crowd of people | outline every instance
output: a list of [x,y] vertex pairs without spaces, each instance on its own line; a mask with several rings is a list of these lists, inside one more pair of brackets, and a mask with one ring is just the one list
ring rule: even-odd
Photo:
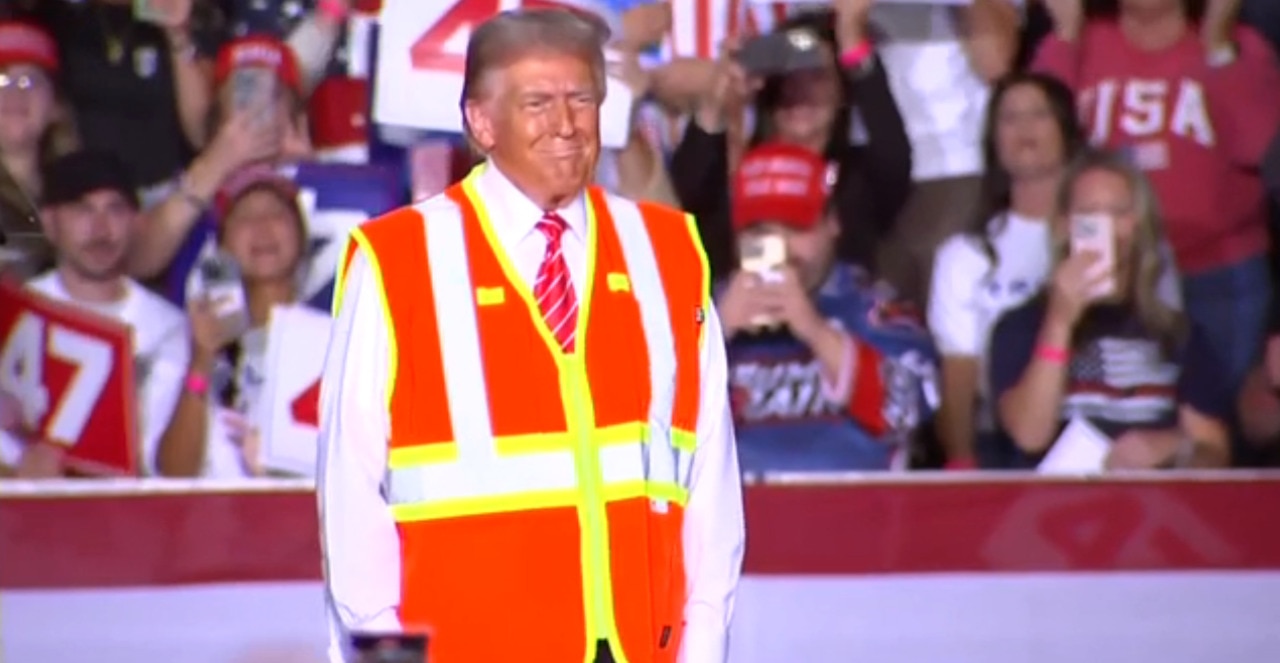
[[[668,0],[598,2],[616,17],[609,72],[634,93],[629,141],[600,159],[599,185],[627,197],[690,212],[705,248],[727,349],[739,457],[744,472],[1032,468],[1083,428],[1107,441],[1105,469],[1252,466],[1273,463],[1280,447],[1280,310],[1271,240],[1280,224],[1280,5],[1264,0],[975,0],[968,5],[832,0],[823,7],[779,5],[724,40],[719,57],[686,57],[662,48],[674,21]],[[367,39],[356,36],[380,3],[351,0],[149,0],[145,16],[131,0],[9,0],[0,25],[0,224],[4,273],[41,296],[128,324],[132,328],[140,475],[239,477],[272,474],[260,425],[271,311],[295,303],[327,311],[342,238],[350,224],[435,193],[480,159],[463,141],[425,135],[412,146],[394,145],[370,122]],[[46,411],[15,374],[32,369],[0,360],[0,472],[31,478],[81,473],[67,464],[68,441],[49,438]],[[1101,218],[1104,238],[1080,249],[1078,223]],[[317,221],[325,207],[345,210],[345,224]],[[771,33],[769,58],[751,57]],[[237,284],[230,296],[212,286],[229,278]],[[446,155],[421,167],[420,154]]]

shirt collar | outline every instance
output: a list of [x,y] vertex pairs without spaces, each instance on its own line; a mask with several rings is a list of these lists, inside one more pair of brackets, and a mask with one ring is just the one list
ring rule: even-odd
[[[489,160],[475,182],[482,198],[495,214],[490,214],[490,220],[499,236],[515,241],[520,241],[535,230],[537,222],[544,216],[544,210],[538,206],[522,192]],[[566,223],[569,231],[580,241],[584,241],[587,234],[587,219],[585,194],[578,194],[566,205],[556,211]]]

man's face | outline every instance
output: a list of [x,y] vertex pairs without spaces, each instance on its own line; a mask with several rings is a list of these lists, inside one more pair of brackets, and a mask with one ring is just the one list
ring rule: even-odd
[[820,287],[827,278],[832,266],[838,229],[835,219],[828,215],[811,228],[806,230],[789,229],[785,231],[788,252],[787,259],[796,271],[802,283],[808,291],[813,291]]
[[98,190],[85,195],[78,201],[48,208],[43,216],[46,224],[46,231],[58,251],[61,263],[69,267],[85,278],[95,280],[107,280],[119,277],[126,272],[128,253],[136,229],[139,216],[137,210],[125,196],[113,190]]
[[467,104],[468,120],[477,143],[490,154],[509,177],[537,202],[562,201],[576,195],[593,180],[599,151],[599,115],[603,94],[588,63],[573,56],[549,53],[523,58],[497,73],[485,84],[492,87],[481,100]]

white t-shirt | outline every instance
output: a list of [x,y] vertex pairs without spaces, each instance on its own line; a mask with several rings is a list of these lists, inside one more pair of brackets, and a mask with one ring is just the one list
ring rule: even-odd
[[[1008,212],[991,220],[988,225],[991,243],[997,262],[994,268],[977,238],[967,234],[952,236],[940,246],[935,255],[927,321],[939,352],[944,356],[964,356],[978,358],[980,367],[979,387],[980,401],[986,403],[986,361],[990,351],[990,337],[996,324],[1005,312],[1025,302],[1041,290],[1053,267],[1050,227],[1047,222]],[[1160,247],[1168,268],[1156,285],[1161,300],[1179,309],[1182,303],[1179,275],[1173,265],[1171,251],[1166,244]],[[979,429],[988,427],[990,411],[984,405],[980,410]]]
[[1008,213],[992,219],[988,226],[997,263],[994,268],[978,239],[970,235],[957,235],[948,239],[938,248],[935,258],[927,319],[938,349],[944,355],[957,355],[984,358],[992,329],[1002,313],[1024,302],[1039,291],[1052,267],[1050,230],[1047,222]]
[[131,280],[126,280],[126,296],[118,301],[103,304],[76,302],[67,291],[55,270],[42,275],[28,282],[27,287],[53,299],[75,304],[83,308],[125,323],[132,329],[135,361],[135,378],[139,385],[137,398],[141,463],[144,474],[154,474],[158,447],[180,397],[190,360],[190,340],[188,324],[183,312],[163,298]]

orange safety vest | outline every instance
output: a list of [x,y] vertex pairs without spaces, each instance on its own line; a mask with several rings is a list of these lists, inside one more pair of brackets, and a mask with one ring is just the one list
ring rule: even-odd
[[407,630],[429,630],[433,663],[591,662],[599,639],[606,639],[618,663],[675,662],[681,639],[686,591],[682,536],[700,398],[700,345],[708,307],[709,271],[691,216],[657,205],[633,203],[588,189],[588,284],[581,289],[576,353],[565,355],[547,327],[530,290],[502,250],[473,182],[481,167],[440,196],[368,222],[352,233],[344,266],[359,249],[378,280],[391,339],[387,497],[401,536],[401,625]]

